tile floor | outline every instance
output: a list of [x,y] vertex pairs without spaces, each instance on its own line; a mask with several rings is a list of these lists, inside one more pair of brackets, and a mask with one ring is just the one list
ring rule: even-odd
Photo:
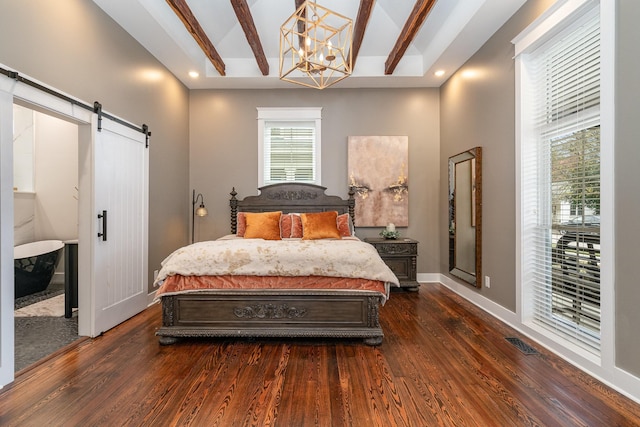
[[64,291],[52,283],[46,291],[18,299],[15,304],[15,372],[19,371],[38,361],[61,348],[78,339],[78,323],[77,312],[70,318],[64,318]]

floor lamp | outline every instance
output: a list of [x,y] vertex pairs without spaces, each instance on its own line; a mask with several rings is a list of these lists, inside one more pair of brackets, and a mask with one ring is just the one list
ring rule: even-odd
[[[208,213],[206,208],[204,205],[203,197],[201,193],[197,194],[194,188],[192,199],[192,222],[191,239],[191,243],[194,243],[195,218],[196,216],[201,217],[207,216]],[[196,205],[199,199],[200,201],[200,205],[196,210]]]

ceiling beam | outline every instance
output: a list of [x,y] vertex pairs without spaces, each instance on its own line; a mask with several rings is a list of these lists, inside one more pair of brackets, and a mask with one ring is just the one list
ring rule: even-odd
[[[304,21],[300,20],[299,19],[297,27],[298,25],[299,41],[299,47],[305,46],[304,45],[304,40],[302,34],[306,33],[306,26]],[[297,12],[298,10],[306,0],[295,0],[295,11]],[[302,11],[301,17],[305,19],[306,19],[306,9]]]
[[361,0],[355,24],[353,36],[352,49],[352,70],[355,66],[357,58],[364,36],[366,28],[372,12],[375,0]]
[[186,3],[186,0],[166,0],[169,5],[181,20],[188,31],[193,37],[220,75],[225,76],[225,64],[196,18],[189,7]]
[[402,58],[408,47],[413,40],[437,0],[417,0],[414,7],[403,28],[398,38],[394,47],[388,57],[385,63],[385,75],[391,75]]
[[269,66],[258,34],[248,5],[246,0],[230,0],[239,22],[243,29],[249,44],[254,54],[259,68],[264,76],[269,76]]

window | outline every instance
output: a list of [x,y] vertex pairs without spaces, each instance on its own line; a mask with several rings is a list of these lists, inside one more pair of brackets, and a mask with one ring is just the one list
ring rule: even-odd
[[556,12],[563,17],[544,34],[526,35],[515,42],[519,70],[520,188],[521,277],[526,320],[596,356],[600,354],[600,327],[601,315],[600,292],[600,205],[601,195],[600,172],[601,156],[600,133],[600,17],[598,2],[565,2]]
[[259,187],[280,182],[299,182],[321,184],[320,164],[321,108],[258,108],[259,158]]

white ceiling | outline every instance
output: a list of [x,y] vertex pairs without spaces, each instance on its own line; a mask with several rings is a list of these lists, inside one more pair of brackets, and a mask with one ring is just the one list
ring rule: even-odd
[[[221,77],[165,0],[93,0],[98,5],[162,63],[190,89],[219,88],[300,88],[300,86],[280,81],[278,77],[279,28],[295,10],[295,0],[247,0],[269,65],[269,76],[262,75],[229,0],[188,0],[188,4],[226,65],[226,75]],[[415,4],[415,0],[377,0],[374,5],[352,76],[338,83],[333,87],[438,87],[487,41],[489,37],[507,21],[526,0],[438,0],[412,43],[391,76],[384,75],[384,64]],[[355,20],[358,12],[359,0],[317,0],[318,4]],[[195,70],[201,75],[194,80],[187,74]],[[447,73],[442,77],[433,76],[439,68]]]

